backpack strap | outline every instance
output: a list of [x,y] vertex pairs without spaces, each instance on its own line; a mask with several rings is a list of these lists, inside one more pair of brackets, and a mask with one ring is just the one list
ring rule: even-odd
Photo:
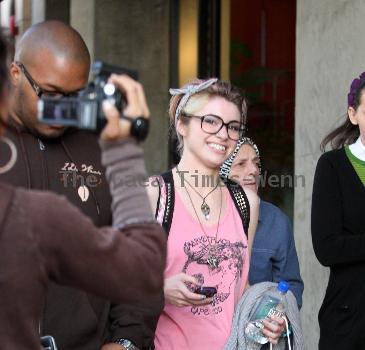
[[[174,183],[172,171],[170,170],[155,178],[159,185],[159,195],[155,215],[156,220],[161,224],[168,237],[171,226],[173,216],[175,199]],[[229,179],[223,179],[226,185],[237,210],[240,215],[246,236],[248,237],[248,229],[250,221],[250,207],[248,199],[245,192],[241,186],[235,182]]]
[[174,187],[173,175],[171,169],[161,175],[154,178],[158,181],[159,187],[159,196],[156,209],[155,216],[156,220],[160,223],[165,230],[165,231],[168,236],[171,226],[173,214],[175,198]]
[[154,215],[157,222],[161,225],[162,225],[163,217],[165,209],[166,203],[166,187],[164,182],[161,176],[157,175],[158,176],[151,176],[150,178],[150,182],[152,186],[156,187],[157,184],[159,192],[158,196],[156,208]]
[[243,188],[237,183],[227,178],[228,179],[223,179],[228,189],[236,208],[240,215],[246,236],[248,237],[248,229],[250,221],[250,205],[246,194]]

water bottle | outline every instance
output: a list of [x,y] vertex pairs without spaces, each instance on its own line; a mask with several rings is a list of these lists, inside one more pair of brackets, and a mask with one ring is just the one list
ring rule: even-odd
[[261,344],[264,344],[268,342],[268,340],[261,331],[264,327],[262,320],[266,318],[270,318],[270,316],[275,315],[281,317],[285,314],[285,309],[283,301],[285,295],[289,288],[288,283],[284,281],[280,281],[277,287],[266,292],[262,295],[261,299],[245,329],[245,334],[248,340]]

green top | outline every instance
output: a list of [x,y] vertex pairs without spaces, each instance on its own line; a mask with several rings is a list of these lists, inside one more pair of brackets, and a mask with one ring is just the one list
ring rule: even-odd
[[352,153],[350,150],[348,145],[346,145],[345,148],[345,152],[357,174],[362,182],[365,187],[365,161],[361,160],[354,155]]

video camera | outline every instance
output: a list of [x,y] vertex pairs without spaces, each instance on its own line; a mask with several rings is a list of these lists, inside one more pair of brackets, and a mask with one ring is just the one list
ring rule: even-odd
[[[133,70],[108,64],[101,61],[95,61],[92,65],[92,73],[93,79],[88,84],[86,88],[78,92],[76,96],[59,98],[43,96],[38,102],[38,119],[43,123],[53,125],[60,125],[68,127],[73,127],[90,130],[99,131],[103,128],[106,122],[102,107],[102,101],[107,100],[114,104],[119,111],[122,112],[125,100],[121,92],[112,84],[108,83],[108,79],[111,74],[125,74],[136,80],[138,79],[138,73]],[[134,120],[125,116],[124,117],[132,122],[132,133],[134,123],[138,129],[138,138],[142,140],[147,136],[148,130],[148,120],[141,117]]]

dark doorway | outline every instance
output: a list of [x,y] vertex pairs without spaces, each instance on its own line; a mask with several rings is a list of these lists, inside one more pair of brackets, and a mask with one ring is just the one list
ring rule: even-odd
[[[224,79],[228,79],[245,90],[249,99],[248,126],[248,133],[257,144],[260,150],[263,167],[260,192],[261,197],[279,206],[292,218],[293,212],[293,203],[295,179],[294,170],[294,116],[295,94],[295,40],[296,18],[296,0],[200,0],[195,3],[198,32],[190,39],[198,42],[198,55],[196,75],[201,78],[216,76]],[[176,28],[178,18],[184,21],[178,13],[178,6],[188,6],[190,2],[181,2],[176,0],[171,3],[175,4],[171,22]],[[177,30],[171,30],[174,34],[171,58],[178,58],[178,39]],[[171,146],[170,161],[171,165],[178,161],[173,140]],[[173,68],[172,77],[177,77],[177,64],[170,66]],[[175,79],[171,79],[175,86],[182,83]]]
[[292,218],[294,186],[294,129],[295,83],[295,44],[296,0],[263,0],[259,1],[243,0],[231,0],[230,17],[230,78],[232,82],[246,90],[250,103],[248,115],[248,133],[255,141],[260,149],[263,166],[260,194],[264,198],[283,208]]

